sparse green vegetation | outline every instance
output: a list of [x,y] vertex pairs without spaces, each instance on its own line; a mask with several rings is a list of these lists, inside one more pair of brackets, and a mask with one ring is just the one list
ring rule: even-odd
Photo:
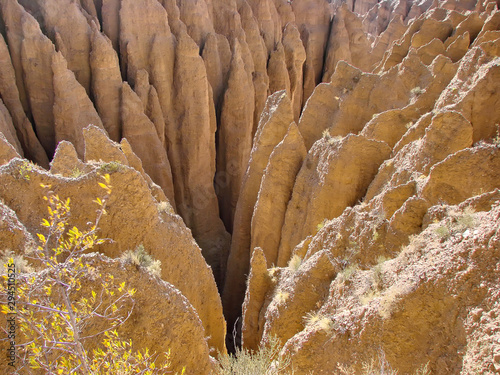
[[336,143],[338,141],[342,140],[343,137],[341,136],[332,136],[327,128],[322,133],[322,137],[327,140],[330,145],[332,145]]
[[35,165],[27,160],[23,160],[19,167],[18,173],[16,176],[17,178],[21,178],[27,181],[29,181],[31,177],[30,176],[30,172],[32,172],[35,167]]
[[100,169],[102,172],[110,174],[113,173],[121,171],[121,170],[123,167],[123,165],[117,162],[113,161],[111,162],[109,162],[101,164]]
[[498,147],[500,147],[500,124],[497,124],[496,126],[497,128],[496,135],[493,139],[493,144],[497,146]]
[[223,355],[219,355],[219,361],[220,367],[216,375],[278,375],[293,374],[290,364],[291,362],[290,357],[286,355],[280,355],[281,347],[279,340],[275,338],[271,338],[269,344],[261,347],[258,351],[250,351],[245,349],[237,348],[235,354]]
[[377,257],[377,265],[379,265],[391,259],[383,255],[381,255]]
[[458,230],[462,230],[469,229],[474,227],[476,223],[475,222],[474,215],[475,211],[474,209],[470,207],[466,207],[462,212],[462,213],[457,215],[456,217],[456,221],[458,226]]
[[410,93],[415,96],[418,96],[424,93],[425,91],[425,90],[418,86],[414,87],[414,88],[410,90]]
[[325,218],[321,223],[317,224],[316,228],[318,232],[328,223],[328,219]]
[[355,263],[349,265],[340,272],[339,275],[344,281],[348,281],[359,269],[359,267],[357,263]]
[[292,256],[292,257],[288,263],[288,268],[293,272],[297,272],[300,267],[302,263],[302,258],[296,254]]
[[440,225],[434,229],[434,231],[439,238],[443,240],[446,240],[450,235],[450,230],[447,225]]
[[329,317],[320,313],[316,312],[309,312],[303,317],[304,325],[310,327],[314,326],[323,331],[327,333],[331,333],[335,327],[333,320]]
[[274,298],[277,302],[281,304],[281,303],[285,303],[289,297],[289,293],[281,290],[280,288],[276,293],[274,297]]
[[[355,365],[337,364],[337,372],[334,374],[341,375],[397,375],[398,371],[393,369],[385,357],[385,353],[381,352],[377,358],[373,358],[367,362],[363,362],[361,366],[361,372],[357,371]],[[428,368],[428,364],[422,366],[415,371],[414,375],[430,375],[430,371]]]
[[175,213],[172,207],[169,202],[165,201],[164,201],[157,203],[157,208],[159,213],[168,213],[173,214]]
[[33,272],[33,267],[31,266],[23,255],[15,254],[11,249],[7,249],[0,252],[0,262],[3,266],[3,264],[7,264],[10,259],[12,259],[15,266],[16,271],[20,273],[26,273]]
[[474,209],[470,207],[467,207],[460,211],[452,211],[447,219],[442,221],[440,225],[435,228],[434,231],[441,241],[445,241],[451,236],[456,233],[462,232],[468,229],[473,228],[476,224],[474,217]]
[[123,253],[121,259],[125,262],[142,268],[146,270],[153,275],[159,277],[161,274],[161,261],[157,260],[154,260],[152,256],[147,252],[142,244],[137,246],[135,250],[129,250]]
[[76,167],[72,169],[72,172],[70,176],[72,178],[78,178],[80,177],[85,173],[78,168],[78,167]]

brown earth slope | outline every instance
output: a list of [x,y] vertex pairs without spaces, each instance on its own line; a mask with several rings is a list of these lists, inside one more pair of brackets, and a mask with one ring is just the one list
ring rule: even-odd
[[[215,350],[225,352],[226,319],[232,348],[234,328],[237,343],[253,350],[277,335],[297,374],[360,371],[363,364],[380,357],[401,373],[411,373],[426,363],[433,374],[500,372],[498,329],[498,206],[500,181],[500,5],[497,0],[376,1],[372,0],[0,0],[0,239],[0,250],[10,248],[21,254],[33,240],[45,211],[39,182],[50,183],[61,196],[72,198],[75,224],[85,225],[93,211],[86,207],[97,196],[99,175],[111,172],[113,191],[108,216],[102,221],[102,234],[115,240],[99,249],[104,264],[121,269],[113,259],[141,244],[162,264],[160,293],[173,293],[191,307],[180,309],[197,328],[186,328],[196,336],[200,359],[198,365],[185,353],[190,373],[208,373]],[[154,339],[166,334],[173,349],[181,338],[159,330]]]

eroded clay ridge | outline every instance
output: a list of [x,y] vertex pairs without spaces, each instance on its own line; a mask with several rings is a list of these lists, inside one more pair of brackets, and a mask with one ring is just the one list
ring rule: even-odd
[[[51,184],[59,195],[72,198],[78,223],[85,224],[92,213],[84,208],[98,193],[99,174],[110,170],[115,194],[101,231],[116,242],[101,247],[102,255],[91,259],[123,276],[123,266],[112,259],[142,243],[165,268],[139,299],[145,305],[156,302],[165,315],[154,315],[159,327],[179,313],[175,323],[190,334],[183,337],[165,327],[153,333],[154,350],[173,349],[175,370],[186,364],[189,374],[209,373],[215,351],[225,352],[225,316],[230,332],[235,326],[244,347],[254,349],[278,336],[297,374],[331,373],[342,368],[355,371],[382,354],[393,368],[409,374],[428,362],[432,373],[478,373],[499,371],[499,289],[500,87],[500,14],[496,0],[460,1],[192,0],[0,0],[0,185],[2,245],[21,253],[33,239],[45,210],[39,183]],[[141,272],[131,275],[133,283],[145,282]],[[135,336],[133,327],[124,327],[124,335]],[[20,160],[24,157],[35,162],[39,168]]]
[[[291,106],[293,120],[298,123],[302,108],[318,83],[329,81],[338,61],[344,60],[364,70],[373,70],[391,43],[402,35],[409,22],[436,4],[404,2],[381,5],[373,1],[343,5],[322,0],[209,1],[139,0],[1,0],[0,5],[0,42],[2,69],[0,80],[4,133],[20,154],[46,168],[61,140],[73,143],[80,159],[84,158],[82,129],[91,124],[104,129],[110,139],[117,142],[126,138],[141,161],[147,174],[161,187],[173,207],[191,230],[218,282],[222,285],[235,221],[236,208],[258,125],[268,96],[284,89]],[[438,37],[444,38],[448,27]]]

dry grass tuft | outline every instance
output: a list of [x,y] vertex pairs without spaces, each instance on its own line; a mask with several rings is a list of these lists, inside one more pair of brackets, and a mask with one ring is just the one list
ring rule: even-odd
[[161,277],[161,260],[154,260],[152,256],[147,253],[142,243],[141,245],[137,246],[135,250],[129,250],[124,253],[121,258],[125,263],[132,264],[145,269],[147,271],[154,276]]

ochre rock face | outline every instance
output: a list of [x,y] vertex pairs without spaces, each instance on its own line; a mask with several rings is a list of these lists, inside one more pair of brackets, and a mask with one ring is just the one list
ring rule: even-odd
[[[6,164],[11,160],[17,157],[20,157],[18,153],[14,147],[12,145],[5,137],[2,129],[2,133],[0,133],[0,164]],[[2,126],[1,121],[1,117],[0,120],[0,126]]]
[[23,152],[20,143],[17,138],[15,128],[12,119],[8,110],[0,99],[0,132],[5,141],[9,143],[9,147],[11,147],[16,151],[16,155],[19,152],[22,156]]
[[118,56],[116,52],[113,48],[110,40],[98,30],[97,26],[93,24],[92,32],[90,62],[92,77],[92,81],[91,88],[96,108],[102,120],[104,127],[112,140],[118,142],[121,138],[121,122],[120,109],[122,81],[121,76]]
[[72,177],[78,174],[91,172],[91,167],[87,165],[79,159],[77,153],[73,144],[67,141],[61,141],[58,145],[55,155],[51,162],[51,166],[50,171],[52,174],[61,175],[65,177]]
[[84,158],[83,128],[89,125],[94,125],[102,129],[104,129],[100,118],[93,104],[87,95],[84,88],[78,83],[74,74],[67,67],[66,62],[62,54],[59,52],[52,55],[52,64],[54,95],[54,103],[53,107],[55,135],[55,140],[56,144],[63,140],[69,141],[73,143],[80,158]]
[[173,184],[172,175],[168,158],[166,152],[159,139],[154,125],[145,114],[139,98],[132,90],[128,84],[124,83],[122,89],[122,106],[121,108],[123,121],[122,124],[122,132],[123,138],[128,140],[135,154],[139,156],[145,165],[145,170],[154,182],[158,184],[163,190],[171,202],[175,204],[173,189]]
[[306,0],[302,1],[295,1],[291,3],[294,14],[295,12],[296,23],[306,50],[306,60],[304,64],[304,89],[303,104],[312,92],[314,88],[319,82],[322,76],[323,64],[328,35],[330,24],[330,11],[328,2],[324,0]]
[[241,305],[243,301],[245,286],[245,280],[244,275],[249,271],[251,236],[251,222],[255,204],[257,200],[262,178],[270,156],[274,148],[281,142],[293,120],[291,102],[285,92],[281,91],[269,96],[256,133],[248,167],[241,186],[240,195],[236,209],[232,236],[231,249],[227,264],[226,281],[223,293],[223,300],[226,316],[232,326],[241,312]]
[[361,136],[348,136],[341,140],[332,138],[319,140],[309,152],[296,179],[291,199],[288,204],[283,225],[278,253],[277,265],[281,267],[286,266],[293,248],[305,237],[315,232],[317,227],[325,219],[331,219],[340,215],[345,208],[353,205],[364,196],[369,184],[377,172],[379,166],[390,154],[390,149],[387,144],[367,139]]
[[212,266],[218,282],[222,281],[222,273],[223,261],[227,254],[229,243],[229,237],[218,214],[218,206],[213,181],[215,173],[215,144],[216,120],[212,92],[209,85],[203,60],[199,55],[197,46],[187,33],[183,32],[178,37],[176,49],[174,89],[176,93],[174,100],[175,120],[166,130],[168,142],[167,147],[173,175],[176,205],[179,213],[190,228],[203,251],[204,255],[208,262]]
[[277,264],[278,252],[282,228],[288,203],[291,197],[296,176],[307,154],[304,143],[296,124],[292,123],[283,139],[275,148],[269,157],[268,164],[262,177],[260,188],[252,217],[251,232],[251,240],[250,253],[258,246],[262,249],[267,260],[267,267]]
[[[70,198],[73,225],[83,228],[93,219],[94,210],[89,208],[95,198],[102,196],[102,190],[98,185],[103,173],[111,173],[111,182],[113,189],[106,215],[100,223],[100,235],[104,238],[113,238],[113,242],[105,245],[99,251],[110,257],[119,257],[125,250],[134,249],[141,243],[152,256],[162,262],[161,278],[176,286],[195,308],[205,330],[205,336],[210,336],[209,345],[217,350],[225,351],[224,337],[225,327],[221,304],[213,277],[189,231],[180,218],[171,211],[158,209],[159,202],[153,197],[147,183],[138,171],[134,169],[118,163],[109,163],[85,164],[78,174],[74,173],[79,164],[73,167],[73,174],[68,178],[48,173],[36,167],[31,167],[19,159],[14,159],[2,171],[2,187],[0,195],[7,206],[17,208],[16,214],[28,231],[35,233],[40,230],[40,221],[47,215],[42,197],[44,192],[39,183],[51,186],[52,190],[61,197]],[[64,172],[55,167],[65,159],[80,162],[75,158],[76,152],[71,148],[67,150],[57,150],[53,165],[54,173]],[[182,267],[183,261],[190,265],[189,270]],[[116,222],[121,222],[119,231],[115,229]],[[20,201],[29,196],[24,205],[20,205]],[[68,148],[68,143],[62,142],[60,146]],[[109,150],[102,155],[110,154]],[[103,148],[111,147],[103,144]],[[129,194],[127,198],[121,194]]]
[[[500,85],[500,14],[496,0],[385,1],[365,0],[0,0],[0,241],[20,254],[31,243],[45,212],[39,183],[51,183],[58,194],[72,198],[77,225],[85,225],[92,211],[86,205],[98,196],[100,174],[111,173],[113,192],[107,217],[102,222],[101,234],[116,241],[97,249],[105,255],[89,255],[89,259],[124,277],[124,268],[111,259],[141,244],[162,264],[162,280],[150,278],[139,303],[155,318],[123,331],[141,345],[151,338],[157,350],[172,348],[176,372],[186,364],[188,373],[210,374],[216,349],[224,353],[236,328],[236,343],[254,351],[276,336],[281,340],[281,356],[290,356],[296,374],[360,371],[365,363],[383,363],[402,373],[413,373],[428,361],[430,373],[499,373],[498,356],[486,357],[479,347],[498,353],[491,339],[498,326],[498,260],[498,237]],[[134,282],[144,282],[150,276],[130,269]],[[151,337],[144,333],[159,322]],[[226,339],[225,317],[231,334]],[[160,326],[168,318],[174,326]]]
[[56,145],[53,107],[55,98],[54,81],[52,69],[52,58],[56,52],[53,44],[47,37],[43,35],[38,24],[34,18],[25,13],[21,19],[22,25],[22,30],[24,38],[21,44],[21,60],[27,96],[31,110],[36,126],[35,128],[38,136],[48,155],[53,155]]
[[256,247],[252,254],[250,272],[248,279],[248,285],[243,306],[244,314],[242,318],[242,345],[247,348],[253,350],[257,350],[263,333],[263,326],[259,325],[260,317],[259,315],[265,301],[267,292],[271,289],[272,280],[267,270],[268,268],[266,258],[261,248]]
[[[88,257],[88,263],[96,268],[103,275],[112,274],[116,283],[126,282],[127,288],[133,288],[137,291],[134,297],[136,305],[128,321],[118,329],[119,335],[125,339],[132,339],[136,349],[148,347],[151,352],[161,353],[164,347],[169,347],[171,353],[169,370],[180,373],[184,367],[186,374],[209,374],[214,367],[212,359],[209,354],[210,348],[204,336],[205,332],[202,322],[192,304],[175,285],[150,275],[147,271],[131,264],[124,265],[123,261],[110,259],[100,254],[93,254]],[[82,294],[89,290],[98,290],[96,281],[89,278],[83,281]]]
[[67,62],[68,68],[74,73],[77,80],[84,88],[87,94],[90,93],[91,73],[90,65],[91,33],[91,29],[87,19],[82,12],[76,2],[69,0],[50,0],[46,1],[34,0],[39,5],[44,27],[49,36],[55,43],[57,48],[63,55]]
[[252,142],[254,103],[248,100],[248,93],[253,91],[253,84],[246,71],[241,55],[241,48],[237,38],[234,42],[234,49],[227,87],[222,104],[218,141],[219,147],[217,158],[217,173],[216,180],[224,180],[218,187],[218,195],[220,203],[221,216],[227,227],[231,232],[236,207],[244,174],[248,163]]
[[16,84],[16,77],[15,73],[5,40],[0,35],[0,63],[2,67],[0,71],[0,90],[5,107],[7,108],[15,128],[18,141],[13,140],[13,144],[19,143],[25,156],[33,160],[43,167],[48,168],[48,159],[46,153],[35,134],[31,124],[26,116],[22,106],[20,93]]

